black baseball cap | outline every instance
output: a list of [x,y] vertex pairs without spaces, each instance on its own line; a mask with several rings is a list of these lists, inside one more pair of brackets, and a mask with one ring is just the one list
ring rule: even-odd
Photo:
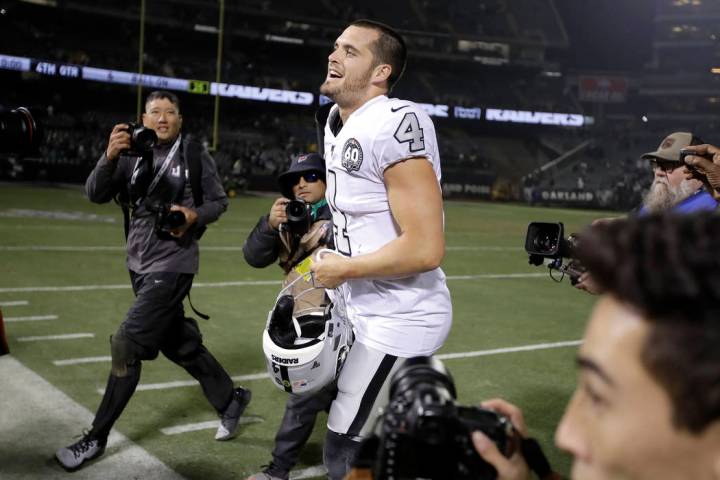
[[289,169],[278,176],[278,182],[282,195],[288,198],[293,198],[292,188],[296,183],[301,173],[313,171],[318,173],[322,181],[325,182],[325,162],[322,156],[316,153],[300,154],[293,159]]

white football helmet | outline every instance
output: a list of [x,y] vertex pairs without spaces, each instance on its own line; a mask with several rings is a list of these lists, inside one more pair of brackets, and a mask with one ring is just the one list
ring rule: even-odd
[[[269,374],[275,385],[286,392],[296,394],[310,394],[316,392],[333,381],[339,375],[354,338],[350,324],[344,316],[339,314],[327,297],[323,288],[315,286],[310,272],[290,282],[282,289],[274,307],[269,313],[266,327],[263,333],[263,349]],[[320,293],[320,301],[309,301],[308,298],[317,298]]]

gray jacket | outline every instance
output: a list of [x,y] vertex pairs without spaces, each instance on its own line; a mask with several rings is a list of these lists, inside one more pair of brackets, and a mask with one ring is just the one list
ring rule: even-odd
[[[155,272],[197,273],[199,265],[199,251],[196,237],[191,230],[180,238],[160,238],[154,231],[155,214],[148,210],[141,204],[132,211],[127,242],[127,266],[129,270],[140,274]],[[201,153],[203,202],[199,207],[195,206],[189,181],[187,164],[184,153],[190,141],[186,136],[156,189],[160,196],[165,192],[170,198],[161,199],[167,203],[175,203],[195,210],[198,215],[196,228],[202,227],[217,220],[227,207],[228,200],[221,183],[214,160],[204,148]],[[116,161],[109,161],[103,153],[87,180],[85,187],[88,198],[95,203],[107,203],[120,192],[126,193],[137,157],[121,155]],[[163,144],[153,148],[153,162],[156,169],[162,164],[172,145]]]

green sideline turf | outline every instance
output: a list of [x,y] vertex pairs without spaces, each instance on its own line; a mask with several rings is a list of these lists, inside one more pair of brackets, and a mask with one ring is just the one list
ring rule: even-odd
[[[109,355],[108,338],[118,326],[133,298],[124,264],[122,218],[118,206],[90,204],[79,189],[0,186],[0,288],[125,285],[129,288],[64,291],[0,292],[0,301],[29,300],[29,305],[3,307],[3,316],[58,315],[59,320],[7,323],[12,355],[93,412],[102,398],[96,390],[104,387],[110,363],[93,363],[60,367],[53,365],[52,360]],[[529,266],[522,247],[528,221],[564,221],[568,232],[577,231],[594,218],[605,215],[600,212],[525,207],[511,204],[451,202],[445,202],[448,252],[443,264],[453,299],[454,325],[441,354],[579,340],[594,298],[572,289],[567,280],[558,285],[548,277],[452,279],[456,276],[546,272],[546,268]],[[216,419],[197,386],[136,393],[116,428],[187,478],[229,479],[252,473],[269,460],[274,435],[283,411],[284,395],[266,379],[246,382],[255,395],[247,413],[264,421],[243,427],[237,440],[223,443],[212,441],[212,429],[166,437],[159,429],[170,426]],[[553,430],[574,387],[573,347],[449,359],[445,363],[454,376],[461,404],[474,404],[488,397],[502,396],[524,408],[532,433],[541,441],[556,468],[567,473],[570,460],[552,446]],[[213,316],[209,322],[200,321],[206,344],[233,376],[264,372],[260,337],[266,316],[278,291],[278,285],[196,287],[191,295],[195,306]],[[205,234],[201,246],[240,247],[259,216],[270,207],[271,198],[245,197],[232,199],[228,212]],[[280,279],[280,270],[276,265],[259,271],[246,265],[239,250],[201,250],[201,271],[195,283],[208,283]],[[162,358],[144,364],[141,384],[191,379],[184,371]],[[320,464],[324,424],[321,418],[298,468]],[[94,333],[96,338],[43,342],[18,342],[17,337],[78,332]],[[47,250],[42,247],[117,247],[84,251],[77,249]],[[55,218],[51,214],[74,212],[73,218]]]

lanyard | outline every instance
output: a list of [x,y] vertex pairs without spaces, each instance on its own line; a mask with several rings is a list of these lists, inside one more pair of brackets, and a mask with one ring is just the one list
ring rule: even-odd
[[181,135],[179,135],[166,157],[161,167],[155,176],[152,182],[149,186],[147,190],[146,197],[149,197],[170,165],[170,161],[175,154],[179,147],[181,142]]

